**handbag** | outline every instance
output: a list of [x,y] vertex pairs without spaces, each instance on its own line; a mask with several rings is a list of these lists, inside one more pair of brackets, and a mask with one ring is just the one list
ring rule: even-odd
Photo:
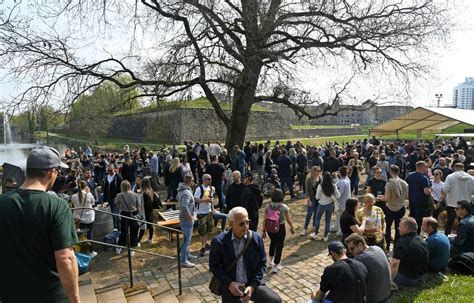
[[83,253],[75,252],[76,257],[79,271],[79,275],[81,275],[87,273],[89,270],[89,266],[91,259],[92,258],[88,255]]
[[[235,260],[230,264],[226,271],[229,272],[242,256],[250,244],[250,243],[252,239],[252,233],[250,230],[248,233],[248,237],[244,247],[241,252],[237,255]],[[213,275],[209,284],[209,290],[214,294],[218,296],[222,295],[221,294],[220,285],[220,281],[216,278]]]
[[[122,195],[124,201],[129,213],[131,214],[134,219],[145,221],[145,218],[143,214],[141,214],[137,209],[137,213],[135,214],[132,213],[129,208],[127,200],[126,200],[124,195]],[[134,227],[134,228],[143,229],[145,228],[146,224],[145,222],[142,222],[134,220],[128,220],[130,221],[130,225]]]

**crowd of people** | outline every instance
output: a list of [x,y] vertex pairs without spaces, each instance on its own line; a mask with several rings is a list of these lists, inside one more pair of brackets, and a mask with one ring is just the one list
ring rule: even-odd
[[[195,267],[192,261],[209,253],[209,269],[220,284],[220,293],[224,302],[282,302],[277,293],[264,285],[263,276],[268,262],[263,240],[269,238],[269,265],[271,272],[277,274],[282,268],[282,254],[287,232],[296,233],[290,210],[292,200],[305,199],[306,213],[300,235],[318,241],[329,242],[329,238],[339,239],[328,244],[329,255],[335,262],[324,270],[319,289],[310,296],[316,302],[326,299],[335,302],[386,302],[392,290],[399,287],[420,285],[424,272],[441,272],[447,267],[450,259],[466,252],[474,252],[474,219],[471,215],[471,196],[474,192],[474,171],[469,169],[472,159],[469,147],[463,139],[425,142],[399,141],[386,143],[373,138],[343,143],[329,142],[320,146],[310,146],[297,142],[252,144],[247,142],[228,151],[218,142],[198,143],[184,142],[184,147],[171,146],[154,152],[139,146],[132,150],[127,145],[119,152],[98,154],[88,146],[77,151],[68,148],[65,153],[67,166],[42,167],[48,174],[56,168],[55,176],[48,179],[44,189],[52,196],[57,195],[70,200],[75,210],[72,215],[76,227],[87,231],[87,238],[93,239],[95,206],[108,205],[113,213],[131,217],[141,214],[148,222],[155,222],[152,209],[178,206],[180,226],[184,236],[180,254],[182,267]],[[132,247],[153,243],[154,227],[150,224],[140,224],[117,216],[113,218],[115,229],[121,233],[117,243],[125,247],[127,234]],[[274,180],[270,201],[265,206],[260,184],[264,180]],[[196,256],[189,251],[194,229],[198,232],[201,248]],[[13,184],[9,189],[13,192],[3,195],[0,200],[17,198]],[[220,220],[220,233],[211,240],[211,233]],[[162,204],[158,194],[163,183],[165,191]],[[440,223],[446,221],[443,232],[438,232]],[[98,253],[90,250],[92,258]],[[323,214],[325,223],[320,229]],[[365,194],[359,196],[359,190],[364,190]],[[149,236],[142,242],[145,232]]]

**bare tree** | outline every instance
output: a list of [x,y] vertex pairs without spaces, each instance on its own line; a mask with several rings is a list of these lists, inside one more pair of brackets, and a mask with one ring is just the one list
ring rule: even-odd
[[[84,20],[93,20],[102,30],[113,30],[117,19],[131,31],[145,35],[150,38],[159,37],[156,55],[139,65],[133,56],[119,58],[112,55],[97,62],[89,62],[80,58],[74,50],[74,43],[54,30],[35,32],[27,21],[14,13],[4,14],[0,29],[0,59],[15,77],[32,77],[36,82],[14,101],[17,106],[26,101],[47,99],[58,90],[63,93],[64,106],[68,106],[82,93],[108,80],[123,88],[138,87],[142,93],[135,97],[149,96],[158,100],[179,95],[186,96],[198,89],[202,91],[227,129],[226,147],[243,143],[252,105],[258,102],[267,101],[287,105],[299,115],[313,118],[337,114],[349,81],[336,88],[332,100],[324,104],[319,100],[312,98],[310,92],[298,88],[298,68],[310,66],[317,69],[331,60],[347,62],[355,76],[367,69],[376,68],[406,79],[413,75],[422,75],[428,70],[418,54],[427,52],[432,42],[447,37],[452,26],[448,14],[448,8],[438,1],[427,0],[215,0],[142,0],[133,3],[109,0],[68,0],[47,7],[43,2],[37,16],[54,19],[63,16]],[[216,97],[216,93],[232,91],[232,110],[225,112]],[[138,38],[130,42],[132,53],[141,47]],[[132,80],[123,83],[116,79],[125,74]],[[315,111],[311,105],[320,105]]]

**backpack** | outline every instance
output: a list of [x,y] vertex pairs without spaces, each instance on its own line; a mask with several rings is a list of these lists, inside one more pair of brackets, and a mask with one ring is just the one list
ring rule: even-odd
[[266,230],[268,233],[278,233],[280,229],[280,212],[281,204],[274,208],[270,204],[267,209],[266,212],[265,218],[266,222],[265,224]]
[[462,253],[458,255],[451,259],[449,263],[449,267],[461,273],[465,274],[470,275],[474,274],[474,252],[465,252],[467,253]]

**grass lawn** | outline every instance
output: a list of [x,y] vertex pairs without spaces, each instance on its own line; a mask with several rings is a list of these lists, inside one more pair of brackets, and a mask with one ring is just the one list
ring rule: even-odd
[[448,279],[446,282],[439,278],[435,278],[431,281],[424,284],[422,288],[415,290],[403,290],[392,295],[391,302],[397,303],[420,302],[446,302],[469,303],[474,302],[474,277],[470,276],[458,275],[452,273],[447,275]]

